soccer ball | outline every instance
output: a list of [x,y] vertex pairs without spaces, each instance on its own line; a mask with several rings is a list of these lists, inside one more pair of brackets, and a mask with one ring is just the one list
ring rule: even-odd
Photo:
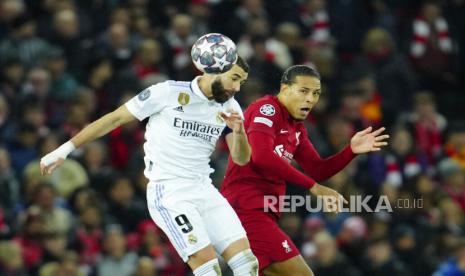
[[205,73],[214,74],[218,74],[226,72],[234,65],[237,60],[236,44],[229,38],[219,33],[211,33],[202,36],[193,45],[191,52],[191,57],[196,68]]

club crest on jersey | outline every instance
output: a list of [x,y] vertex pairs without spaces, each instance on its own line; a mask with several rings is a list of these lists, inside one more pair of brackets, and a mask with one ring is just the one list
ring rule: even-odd
[[284,248],[286,253],[290,253],[292,250],[292,249],[289,245],[287,240],[284,240],[282,243],[283,248]]
[[184,92],[180,92],[182,93],[179,93],[178,98],[178,103],[181,105],[187,105],[189,103],[190,99],[190,95]]
[[265,104],[260,107],[260,113],[266,116],[273,116],[275,113],[275,109],[273,105],[269,104]]
[[188,241],[190,244],[194,244],[197,243],[198,240],[197,237],[193,234],[192,233],[188,235]]
[[144,90],[138,94],[138,98],[140,101],[144,101],[149,98],[151,91],[150,93],[150,88],[149,90],[148,88]]

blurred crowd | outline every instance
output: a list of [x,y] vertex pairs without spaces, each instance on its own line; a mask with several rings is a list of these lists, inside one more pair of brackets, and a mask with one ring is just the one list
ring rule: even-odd
[[[237,43],[239,53],[251,66],[248,80],[236,97],[244,109],[256,98],[278,92],[281,73],[291,64],[305,64],[316,67],[322,75],[323,93],[306,124],[313,143],[323,157],[333,154],[346,145],[354,133],[368,126],[386,126],[391,137],[389,148],[379,153],[358,157],[343,171],[324,183],[346,195],[371,195],[370,206],[376,205],[379,195],[386,196],[394,208],[394,212],[358,213],[310,213],[304,210],[283,215],[281,225],[301,249],[302,254],[317,275],[465,275],[465,43],[465,0],[426,1],[376,0],[26,0],[0,0],[0,275],[189,275],[188,270],[164,235],[150,219],[145,202],[146,179],[143,175],[144,122],[135,121],[114,130],[105,137],[76,150],[52,176],[40,176],[39,158],[66,141],[90,122],[111,111],[147,86],[169,79],[190,81],[198,74],[190,59],[190,47],[198,37],[209,32],[222,32]],[[221,141],[212,158],[214,185],[221,186],[228,153],[225,143]],[[307,194],[298,188],[289,185],[289,194]]]

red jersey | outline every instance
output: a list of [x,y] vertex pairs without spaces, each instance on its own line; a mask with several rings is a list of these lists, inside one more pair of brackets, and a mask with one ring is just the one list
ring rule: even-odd
[[[264,195],[281,196],[285,195],[286,181],[310,189],[318,181],[325,180],[341,170],[355,157],[349,145],[340,152],[326,159],[322,159],[314,148],[310,141],[305,127],[303,123],[292,118],[285,107],[281,104],[276,96],[265,96],[250,105],[244,115],[244,125],[252,150],[252,156],[250,162],[244,166],[237,165],[229,158],[228,166],[223,183],[221,187],[221,192],[230,203],[234,209],[264,209]],[[293,159],[303,168],[304,174],[289,164]]]

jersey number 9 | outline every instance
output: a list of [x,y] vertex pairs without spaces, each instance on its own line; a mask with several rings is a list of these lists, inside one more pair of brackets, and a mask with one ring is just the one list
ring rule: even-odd
[[176,223],[180,226],[183,233],[188,233],[193,230],[193,228],[191,224],[187,218],[184,214],[182,214],[176,217],[175,218]]

